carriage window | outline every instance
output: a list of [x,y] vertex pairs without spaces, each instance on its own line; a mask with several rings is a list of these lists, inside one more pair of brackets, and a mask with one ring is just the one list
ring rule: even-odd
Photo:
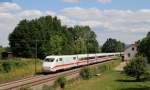
[[133,46],[132,51],[134,51],[134,47]]
[[77,57],[73,57],[74,61],[76,58]]
[[129,52],[128,55],[129,58],[131,56]]
[[62,61],[62,58],[59,58],[59,61]]
[[53,62],[54,60],[54,58],[46,58],[45,61],[48,62]]

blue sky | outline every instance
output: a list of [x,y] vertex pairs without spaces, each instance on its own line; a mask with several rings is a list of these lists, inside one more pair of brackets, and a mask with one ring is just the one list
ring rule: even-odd
[[19,22],[20,20],[25,19],[29,19],[29,20],[41,17],[42,16],[50,15],[52,16],[56,16],[61,20],[64,25],[72,26],[77,25],[89,25],[93,31],[97,34],[97,39],[101,46],[104,42],[105,42],[107,38],[115,38],[119,40],[128,44],[134,43],[134,41],[141,39],[150,31],[150,0],[0,0],[0,29],[1,27],[0,34],[0,45],[8,46],[8,37],[11,32],[12,32]]
[[45,10],[50,9],[55,10],[59,10],[63,8],[70,7],[74,7],[76,6],[86,8],[92,7],[96,7],[102,9],[117,9],[128,10],[132,10],[143,9],[150,8],[150,0],[113,0],[110,2],[106,4],[100,3],[96,0],[80,0],[80,2],[78,3],[67,3],[62,1],[64,0],[12,0],[22,6],[23,8],[28,9],[34,9]]

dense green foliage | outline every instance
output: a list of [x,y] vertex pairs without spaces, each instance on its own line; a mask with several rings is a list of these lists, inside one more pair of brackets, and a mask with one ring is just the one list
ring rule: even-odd
[[56,17],[46,16],[38,19],[32,20],[22,20],[15,29],[9,36],[9,42],[12,51],[16,56],[23,57],[34,57],[35,55],[35,51],[36,43],[37,41],[37,48],[38,46],[37,53],[38,57],[41,58],[46,57],[44,56],[49,55],[56,54],[54,55],[67,54],[87,53],[95,53],[99,51],[99,47],[98,43],[96,39],[96,34],[92,31],[91,30],[89,26],[79,26],[69,27],[61,25],[61,21]]
[[12,64],[6,62],[2,64],[2,68],[4,68],[2,70],[8,73],[10,70],[11,72]]
[[145,38],[140,42],[138,49],[140,54],[141,54],[147,57],[148,58],[148,62],[150,62],[150,31]]
[[81,77],[86,80],[90,79],[92,76],[92,72],[90,67],[86,67],[82,69],[81,68],[80,75]]
[[124,44],[119,41],[118,41],[115,39],[110,38],[108,39],[107,40],[103,45],[102,48],[102,52],[122,52],[124,49]]
[[[104,73],[104,72],[109,70],[110,69],[110,65],[109,64],[107,65],[99,65],[91,67],[89,66],[82,68],[80,72],[80,77],[85,80],[88,80],[94,76],[99,75],[102,73]],[[111,62],[111,64],[112,64],[112,63]]]
[[55,85],[62,87],[60,88],[65,88],[65,87],[67,80],[64,76],[59,77],[55,82]]
[[124,72],[128,75],[132,77],[135,77],[137,79],[135,80],[140,80],[141,76],[145,74],[147,72],[146,69],[147,63],[147,59],[145,57],[140,56],[133,58],[133,60],[128,64],[126,64],[128,65],[124,67]]

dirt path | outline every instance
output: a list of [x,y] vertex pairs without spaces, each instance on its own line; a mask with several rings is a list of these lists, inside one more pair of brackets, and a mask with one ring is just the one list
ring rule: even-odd
[[127,62],[125,61],[123,62],[121,62],[118,66],[114,68],[114,70],[119,71],[123,71],[123,68],[126,66]]

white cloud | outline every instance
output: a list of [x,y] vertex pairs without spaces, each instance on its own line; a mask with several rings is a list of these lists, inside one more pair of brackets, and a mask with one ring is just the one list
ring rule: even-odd
[[3,2],[4,3],[0,3],[0,12],[5,11],[11,11],[14,10],[12,11],[21,10],[21,7],[15,3]]
[[47,15],[56,16],[56,12],[50,11],[52,10],[49,10],[45,12],[46,14]]
[[21,12],[17,15],[21,18],[32,19],[37,18],[44,15],[41,11],[37,10],[26,10]]
[[79,0],[63,0],[63,2],[72,3],[79,3],[81,1]]
[[[82,0],[62,0],[63,2],[72,3],[78,3]],[[113,0],[96,0],[100,3],[104,3],[103,4],[109,3]],[[93,0],[91,0],[91,1],[92,1]]]
[[98,16],[102,14],[100,10],[96,8],[88,8],[86,9],[78,7],[73,7],[75,8],[66,8],[61,11],[61,14],[65,16],[79,20],[83,20],[92,19],[92,20],[94,19],[101,18]]
[[109,3],[112,1],[110,0],[96,0],[99,2],[104,4]]
[[150,11],[149,9],[143,10],[145,9],[141,10],[134,11],[128,10],[102,10],[95,8],[85,8],[75,7],[73,8],[67,8],[61,11],[61,14],[73,20],[77,21],[76,25],[77,24],[85,25],[89,25],[94,28],[95,27],[102,27],[109,31],[129,32],[131,33],[134,32],[146,32],[150,31],[150,15]]
[[[78,7],[66,8],[56,12],[54,11],[49,10],[45,11],[35,10],[27,10],[21,9],[21,7],[14,3],[13,4],[13,5],[8,7],[7,5],[0,6],[4,9],[0,8],[0,43],[4,44],[2,45],[6,45],[8,44],[8,40],[7,40],[9,33],[10,33],[14,30],[15,26],[19,23],[20,20],[25,19],[32,19],[47,15],[58,16],[56,17],[60,18],[63,24],[71,26],[76,25],[89,25],[94,30],[100,30],[96,32],[98,36],[98,39],[103,41],[107,39],[106,38],[110,37],[119,38],[119,39],[129,43],[135,40],[137,40],[144,36],[149,30],[150,32],[150,9],[145,9],[133,11],[131,10],[103,10],[96,8],[84,8]],[[130,37],[131,40],[130,40],[126,37]],[[12,14],[12,11],[16,11],[14,12]],[[137,34],[137,38],[136,36]]]

